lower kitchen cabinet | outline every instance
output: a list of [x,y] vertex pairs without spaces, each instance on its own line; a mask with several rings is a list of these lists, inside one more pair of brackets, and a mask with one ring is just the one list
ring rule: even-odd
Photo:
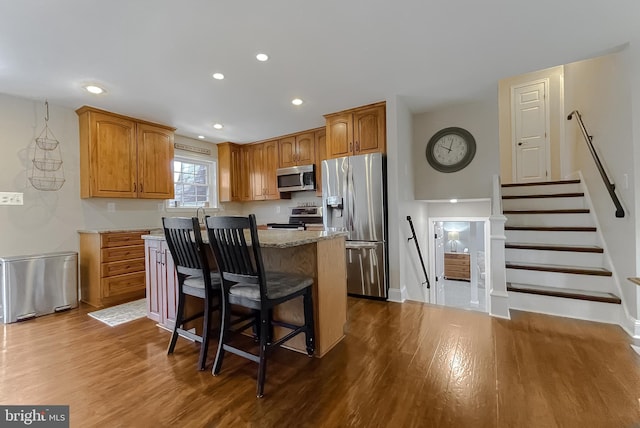
[[178,282],[172,257],[165,240],[145,239],[145,246],[146,291],[147,299],[147,317],[155,321],[159,324],[172,330],[175,324],[178,293]]
[[81,301],[96,307],[105,307],[119,304],[145,297],[145,263],[144,244],[141,236],[148,234],[149,230],[137,230],[133,231],[97,232],[80,232],[80,249],[79,254],[81,286]]

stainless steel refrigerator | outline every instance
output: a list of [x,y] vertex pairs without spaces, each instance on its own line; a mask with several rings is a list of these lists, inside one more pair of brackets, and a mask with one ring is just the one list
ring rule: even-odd
[[326,230],[347,231],[346,253],[347,267],[347,286],[349,294],[383,299],[387,298],[388,281],[387,276],[388,267],[387,242],[386,184],[384,158],[380,153],[352,156],[326,160],[322,164],[323,220]]

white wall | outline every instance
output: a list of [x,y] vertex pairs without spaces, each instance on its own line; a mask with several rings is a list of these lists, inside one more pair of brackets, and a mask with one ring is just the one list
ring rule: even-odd
[[[498,126],[497,86],[494,90],[487,92],[481,100],[449,106],[433,111],[414,115],[413,122],[413,157],[415,192],[415,199],[424,200],[487,198],[491,196],[492,176],[500,173]],[[426,147],[430,138],[440,129],[453,126],[464,128],[475,137],[477,149],[474,159],[465,169],[452,173],[444,173],[434,170],[428,163],[426,157]]]
[[[565,111],[570,112],[576,109],[580,111],[588,131],[593,137],[593,142],[610,178],[616,185],[616,191],[625,209],[625,218],[614,217],[615,208],[579,129],[575,118],[565,125],[568,146],[573,148],[573,159],[577,170],[581,170],[590,193],[601,231],[604,235],[606,248],[613,262],[613,267],[620,278],[625,303],[632,314],[636,314],[636,286],[626,281],[627,277],[634,276],[636,271],[636,244],[630,237],[635,227],[636,221],[635,206],[636,192],[634,175],[632,117],[630,87],[630,61],[629,50],[622,52],[565,65]],[[626,180],[630,185],[625,189]]]
[[[24,192],[24,206],[0,206],[0,256],[26,255],[59,251],[78,251],[79,241],[77,231],[85,229],[144,228],[161,226],[161,216],[165,215],[163,200],[136,200],[95,198],[91,199],[81,199],[79,181],[79,132],[77,115],[73,110],[49,104],[49,126],[59,141],[66,181],[59,191],[47,192],[34,189],[27,179],[27,172],[30,166],[34,141],[44,126],[44,100],[32,100],[0,94],[0,146],[4,155],[0,159],[0,191]],[[115,212],[108,212],[107,203],[115,203]],[[191,145],[206,144],[195,140],[186,139]]]
[[[292,198],[273,201],[263,201],[245,202],[239,205],[239,212],[236,207],[234,214],[247,216],[255,213],[258,224],[277,223],[287,223],[290,215],[290,208],[308,203],[314,204],[318,206],[322,206],[322,198],[317,196],[314,191],[306,191],[302,192],[292,192]],[[230,210],[225,203],[224,214],[229,215]]]
[[426,204],[414,200],[414,163],[412,159],[413,133],[413,116],[401,97],[396,99],[395,124],[393,130],[397,144],[397,154],[396,171],[392,179],[396,180],[395,195],[390,191],[389,206],[397,205],[397,216],[396,223],[390,222],[389,228],[397,234],[397,243],[390,247],[391,258],[397,265],[399,286],[405,299],[420,301],[428,301],[428,290],[424,283],[426,279],[420,261],[416,247],[416,243],[408,238],[412,237],[411,228],[406,217],[410,216],[415,230],[417,241],[426,265],[427,261],[427,234],[428,230],[426,210]]

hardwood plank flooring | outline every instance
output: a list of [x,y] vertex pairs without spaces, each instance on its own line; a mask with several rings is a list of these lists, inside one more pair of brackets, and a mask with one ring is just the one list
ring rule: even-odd
[[618,326],[512,311],[512,320],[496,319],[482,313],[409,302],[401,304],[349,298],[349,320],[346,338],[321,360],[286,350],[276,350],[269,363],[264,399],[255,398],[256,364],[228,353],[220,375],[214,378],[210,372],[216,346],[212,342],[207,371],[197,372],[198,345],[179,339],[174,356],[165,355],[170,333],[157,327],[152,320],[142,319],[111,328],[89,317],[87,306],[21,323],[0,326],[0,404],[69,404],[72,427],[522,427],[628,427],[640,425],[640,357],[629,346],[633,341]]

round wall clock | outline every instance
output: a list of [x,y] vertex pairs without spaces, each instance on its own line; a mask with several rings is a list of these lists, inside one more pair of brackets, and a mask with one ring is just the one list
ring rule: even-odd
[[430,165],[435,169],[441,172],[449,173],[458,171],[466,167],[472,160],[476,151],[476,145],[474,137],[467,130],[457,127],[449,127],[439,131],[432,136],[427,145],[426,152],[426,157]]

